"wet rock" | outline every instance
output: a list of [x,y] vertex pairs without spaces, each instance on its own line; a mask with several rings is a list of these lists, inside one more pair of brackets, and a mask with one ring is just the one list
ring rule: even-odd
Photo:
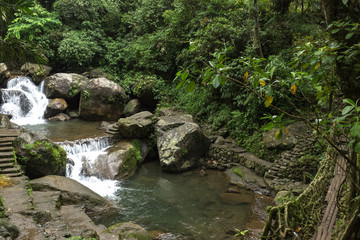
[[27,62],[21,67],[21,71],[23,74],[31,76],[32,80],[36,83],[40,83],[46,76],[48,76],[52,69],[50,66],[42,65],[41,65],[34,63]]
[[125,106],[124,111],[124,115],[126,116],[130,116],[135,114],[139,112],[141,105],[140,101],[137,99],[133,99],[129,101]]
[[122,222],[124,223],[119,223],[112,226],[107,229],[106,228],[106,232],[114,234],[119,236],[119,240],[149,240],[153,239],[150,233],[147,232],[144,228],[139,225],[129,222]]
[[44,116],[45,118],[49,118],[54,116],[65,111],[68,107],[68,105],[65,100],[65,99],[60,98],[56,98],[54,99],[50,99],[45,111]]
[[148,151],[146,143],[139,140],[133,140],[132,142],[122,141],[116,144],[112,147],[106,150],[106,154],[100,156],[92,163],[91,163],[84,159],[83,163],[83,167],[82,174],[86,176],[95,176],[102,179],[120,179],[127,178],[133,175],[136,171],[147,155]]
[[153,131],[153,114],[147,111],[145,111],[133,115],[129,117],[125,118],[120,118],[118,121],[118,130],[121,135],[126,138],[132,139],[133,138],[147,138]]
[[9,73],[8,68],[6,64],[4,63],[0,63],[0,87],[5,88],[7,84],[7,82],[10,77],[10,71]]
[[10,121],[9,115],[4,114],[0,114],[0,129],[10,129],[12,125]]
[[198,165],[200,157],[206,153],[210,145],[210,141],[203,133],[198,125],[192,121],[192,116],[187,114],[179,114],[174,116],[164,116],[160,118],[156,125],[157,143],[161,166],[163,170],[171,172],[182,172]]
[[71,119],[70,116],[64,113],[60,113],[56,115],[47,119],[50,121],[54,121],[52,122],[59,121],[66,121]]
[[46,97],[51,99],[56,98],[63,98],[67,101],[75,97],[80,94],[81,90],[85,88],[83,87],[88,83],[89,79],[81,75],[73,73],[58,73],[45,78],[45,93]]
[[74,118],[78,118],[79,116],[79,114],[75,111],[74,111],[69,110],[65,112],[69,115],[69,117],[73,119]]
[[81,92],[79,108],[79,113],[80,117],[87,120],[96,121],[114,121],[119,119],[123,113],[124,107],[128,100],[128,97],[125,93],[124,89],[120,85],[109,80],[105,78],[95,78],[88,81],[86,85]]
[[107,200],[83,185],[74,180],[60,176],[51,175],[32,180],[30,183],[34,191],[48,191],[46,190],[61,191],[61,199],[62,205],[79,205],[84,207],[87,214],[98,214],[109,210],[114,208],[113,204]]

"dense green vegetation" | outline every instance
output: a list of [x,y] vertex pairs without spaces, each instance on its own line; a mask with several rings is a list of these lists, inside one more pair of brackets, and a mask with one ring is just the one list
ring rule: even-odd
[[[38,56],[40,60],[48,59],[48,63],[57,71],[82,72],[101,67],[115,81],[122,85],[130,95],[143,96],[151,106],[175,106],[191,113],[198,119],[223,135],[236,138],[240,144],[263,157],[267,156],[261,142],[261,133],[272,127],[281,127],[276,136],[286,134],[285,123],[295,120],[302,120],[312,127],[324,150],[329,146],[347,160],[349,177],[343,195],[343,208],[352,210],[343,211],[338,225],[339,239],[356,239],[360,217],[360,170],[359,165],[360,141],[359,97],[360,83],[360,61],[359,22],[360,2],[356,0],[271,0],[248,1],[232,0],[142,0],[131,1],[95,0],[44,0],[40,1],[22,0],[1,0],[0,61],[14,66],[21,63],[19,56],[28,57]],[[342,151],[331,135],[346,142],[346,150]]]

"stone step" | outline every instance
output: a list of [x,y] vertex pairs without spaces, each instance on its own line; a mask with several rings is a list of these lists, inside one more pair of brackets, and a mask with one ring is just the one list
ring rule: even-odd
[[13,177],[11,178],[19,177],[23,176],[23,172],[21,170],[20,172],[12,173],[5,174],[9,177]]
[[21,167],[19,166],[15,166],[11,168],[8,168],[0,169],[0,174],[16,173],[22,172],[21,171]]
[[15,161],[12,155],[11,157],[5,158],[7,157],[1,158],[0,159],[0,163],[14,163]]
[[0,137],[16,137],[20,135],[20,130],[16,129],[0,129]]
[[0,142],[0,147],[12,147],[12,142],[11,142],[5,141],[7,142]]
[[9,151],[5,152],[0,152],[0,158],[13,158],[14,154],[13,151]]
[[8,162],[4,163],[0,163],[0,169],[7,168],[11,168],[15,165],[14,164],[13,162]]
[[0,152],[8,152],[13,151],[13,147],[11,146],[0,146]]
[[0,137],[0,143],[7,142],[11,142],[12,144],[12,140],[13,141],[17,138],[15,137]]

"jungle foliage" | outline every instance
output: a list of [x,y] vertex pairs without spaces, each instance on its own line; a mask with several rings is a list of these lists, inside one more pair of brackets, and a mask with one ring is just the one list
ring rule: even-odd
[[[130,95],[152,96],[162,106],[175,106],[186,110],[224,136],[234,137],[249,150],[262,154],[261,133],[273,126],[279,127],[278,138],[287,133],[284,124],[292,120],[303,120],[312,128],[324,150],[329,146],[347,160],[349,174],[346,184],[343,204],[345,209],[352,209],[351,213],[343,213],[338,225],[338,237],[342,239],[356,239],[355,226],[360,225],[360,169],[359,165],[360,143],[359,95],[360,85],[360,25],[360,0],[243,0],[138,0],[134,1],[112,0],[7,0],[0,2],[1,44],[0,61],[22,62],[17,56],[42,56],[56,71],[83,72],[93,68],[100,68],[109,73],[111,78],[123,86]],[[343,151],[333,138],[334,134],[347,146]]]

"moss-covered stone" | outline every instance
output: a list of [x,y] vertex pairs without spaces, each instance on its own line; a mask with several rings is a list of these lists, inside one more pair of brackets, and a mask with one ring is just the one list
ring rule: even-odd
[[66,159],[66,153],[64,149],[58,145],[46,140],[39,140],[32,143],[25,143],[23,147],[17,153],[17,159],[19,164],[25,166],[26,171],[26,175],[32,178],[37,178],[42,177],[48,175],[65,175]]
[[133,146],[128,152],[127,156],[124,157],[123,163],[119,169],[119,175],[126,175],[129,173],[136,171],[137,167],[141,164],[142,160],[141,147],[141,141],[137,139],[133,140],[131,142]]
[[149,240],[153,239],[150,233],[149,233],[142,227],[136,224],[129,222],[122,222],[124,223],[119,223],[112,226],[105,230],[105,232],[111,233],[119,236],[119,240]]

